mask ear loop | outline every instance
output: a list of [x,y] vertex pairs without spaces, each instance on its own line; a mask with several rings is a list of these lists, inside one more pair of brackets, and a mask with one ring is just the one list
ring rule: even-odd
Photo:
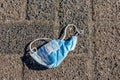
[[49,38],[39,38],[34,40],[30,43],[29,48],[30,48],[30,52],[35,53],[33,52],[37,52],[37,48],[35,47],[32,48],[32,44],[37,41],[40,40],[50,40],[51,41],[53,39]]
[[67,28],[71,26],[75,27],[76,31],[75,37],[76,36],[79,34],[83,34],[84,33],[82,29],[81,32],[79,31],[77,27],[73,24],[68,24],[66,28],[65,27],[65,32],[63,37],[62,40],[64,40],[66,36],[66,32]]

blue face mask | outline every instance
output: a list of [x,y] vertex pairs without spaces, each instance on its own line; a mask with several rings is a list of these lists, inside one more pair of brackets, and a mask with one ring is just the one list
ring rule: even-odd
[[[64,39],[66,35],[66,29],[70,26],[74,26],[76,28],[77,34],[81,34],[80,33],[75,25],[71,24],[69,24],[65,29],[65,34],[63,38],[63,39],[54,40],[47,38],[40,38],[36,39],[30,43],[30,53],[31,57],[35,60],[40,64],[47,67],[48,68],[54,68],[58,66],[62,62],[69,52],[70,51],[74,50],[77,42],[77,36],[73,36],[66,40],[64,40]],[[31,46],[35,41],[43,39],[45,40],[48,39],[51,41],[41,47],[37,50],[36,48],[31,48]]]

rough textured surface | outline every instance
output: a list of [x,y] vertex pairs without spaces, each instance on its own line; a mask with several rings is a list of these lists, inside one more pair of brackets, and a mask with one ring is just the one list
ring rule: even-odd
[[2,80],[22,80],[22,63],[20,57],[22,55],[15,54],[11,54],[1,55],[0,53],[0,64],[1,62],[0,69],[0,75],[1,73],[0,78]]
[[26,0],[1,0],[0,3],[0,21],[4,21],[8,20],[6,21],[11,20],[18,20],[26,18],[25,17],[25,12]]
[[35,39],[40,37],[44,37],[53,38],[53,25],[49,23],[38,22],[37,24],[37,22],[33,22],[29,24],[27,24],[27,21],[26,23],[22,23],[21,25],[21,23],[11,24],[6,24],[0,25],[0,35],[1,33],[0,37],[1,41],[0,39],[0,45],[4,45],[5,46],[0,46],[0,49],[1,53],[13,53],[15,52],[16,54],[23,53],[24,55],[24,49],[27,44],[31,41]]
[[101,1],[98,0],[93,2],[94,8],[93,6],[95,14],[94,15],[95,24],[94,25],[94,38],[95,40],[93,41],[94,45],[94,54],[93,52],[94,57],[93,59],[94,71],[95,76],[94,77],[95,80],[97,79],[104,80],[119,80],[120,78],[120,68],[119,70],[120,66],[120,26],[119,21],[117,17],[118,17],[118,12],[117,7],[118,9],[116,2],[117,4],[117,0],[112,1],[112,0],[108,2],[108,1],[101,0]]
[[26,13],[27,11],[26,15],[26,19],[31,20],[41,20],[39,19],[44,20],[54,20],[55,18],[55,3],[56,5],[55,0],[41,0],[43,1],[39,0],[27,0],[27,4],[28,2],[27,7]]
[[[59,80],[120,80],[120,0],[47,0],[43,1],[35,0],[11,0],[7,1],[5,0],[1,0],[0,3],[0,64],[1,62],[0,69],[0,79],[3,80]],[[36,62],[30,57],[28,53],[29,51],[28,46],[29,42],[39,37],[46,37],[58,39],[56,38],[62,38],[63,35],[61,31],[63,27],[70,23],[72,23],[77,26],[79,30],[84,30],[84,34],[79,36],[77,45],[75,50],[69,53],[65,60],[64,60],[60,66],[54,69],[47,69]],[[74,34],[74,28],[70,27],[67,31],[67,35],[66,39]],[[38,46],[44,42],[39,42],[34,44],[33,46]]]

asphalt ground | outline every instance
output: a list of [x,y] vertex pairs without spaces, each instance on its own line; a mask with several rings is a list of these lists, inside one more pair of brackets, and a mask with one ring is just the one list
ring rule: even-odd
[[[41,1],[37,0],[1,0],[0,3],[0,80],[119,80],[120,78],[120,0],[45,0]],[[63,35],[61,31],[63,27],[68,26],[66,25],[71,23],[76,25],[79,30],[84,30],[84,34],[78,36],[78,41],[75,50],[70,52],[63,62],[57,68],[51,69],[46,69],[33,60],[28,54],[29,50],[28,46],[31,41],[37,38],[42,37],[46,37],[54,39],[62,38]],[[67,35],[66,39],[74,34],[74,29],[70,28],[67,31]],[[38,46],[44,42],[39,42],[34,44],[34,46]]]

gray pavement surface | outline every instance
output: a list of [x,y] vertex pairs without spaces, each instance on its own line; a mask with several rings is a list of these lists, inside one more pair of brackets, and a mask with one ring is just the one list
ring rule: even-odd
[[[120,0],[40,0],[0,0],[0,80],[120,80]],[[46,37],[56,39],[61,35],[61,29],[71,23],[75,24],[79,30],[83,29],[85,34],[78,36],[78,42],[76,47],[74,51],[70,52],[63,62],[62,62],[60,66],[54,69],[47,69],[43,67],[34,61],[28,54],[29,50],[28,48],[29,42],[37,38],[42,37]],[[74,32],[71,28],[67,30],[67,35],[66,39],[70,37]],[[44,42],[39,42],[34,44],[34,46],[38,46]],[[59,37],[62,38],[63,34]]]

